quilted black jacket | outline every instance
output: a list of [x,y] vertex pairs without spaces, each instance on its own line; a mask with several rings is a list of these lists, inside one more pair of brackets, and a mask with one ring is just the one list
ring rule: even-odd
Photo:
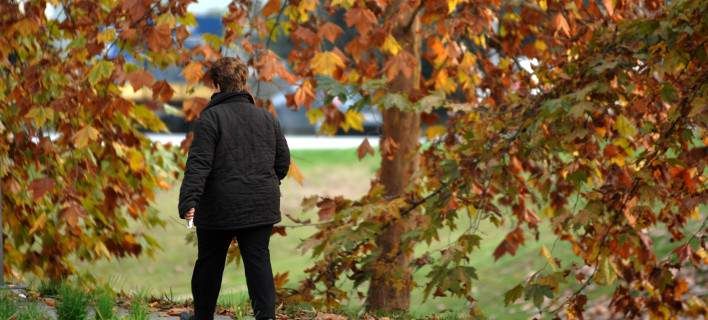
[[287,174],[290,164],[289,150],[278,121],[273,115],[264,109],[256,107],[250,94],[246,92],[222,92],[212,95],[211,100],[193,125],[194,138],[189,151],[186,170],[180,190],[178,209],[181,219],[190,208],[195,208],[194,224],[199,228],[210,229],[236,229],[280,222],[280,182]]

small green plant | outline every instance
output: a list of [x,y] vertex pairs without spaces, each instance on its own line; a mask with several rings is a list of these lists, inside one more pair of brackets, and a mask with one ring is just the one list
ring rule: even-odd
[[235,319],[244,319],[251,313],[251,309],[248,298],[245,294],[241,293],[242,294],[232,294],[224,296],[218,300],[218,306],[222,308],[226,309],[232,312]]
[[129,313],[126,319],[131,320],[149,320],[149,310],[147,302],[147,295],[143,292],[139,292],[133,296]]
[[16,301],[6,292],[0,292],[0,320],[4,320],[9,319],[14,316],[17,312],[17,308]]
[[95,320],[113,320],[116,316],[114,311],[115,305],[115,296],[111,289],[105,285],[94,290],[94,300]]
[[60,287],[61,283],[55,280],[42,280],[39,285],[38,289],[37,289],[39,293],[43,296],[48,297],[52,297],[57,295]]
[[45,320],[49,319],[48,315],[35,303],[29,303],[21,309],[21,310],[17,315],[16,320]]
[[82,289],[67,283],[63,283],[59,289],[59,299],[56,310],[58,319],[61,320],[83,320],[87,319],[87,310],[89,302],[89,298],[86,292]]

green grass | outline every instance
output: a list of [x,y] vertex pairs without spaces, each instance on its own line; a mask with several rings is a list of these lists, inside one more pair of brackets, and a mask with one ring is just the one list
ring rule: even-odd
[[93,295],[94,300],[95,320],[111,320],[116,317],[115,312],[115,296],[111,289],[107,287],[103,286],[94,290]]
[[[191,298],[190,279],[196,252],[195,246],[186,244],[185,237],[191,232],[184,227],[184,221],[178,219],[176,211],[178,191],[178,183],[175,188],[157,194],[155,205],[168,225],[164,228],[148,229],[140,225],[133,226],[140,231],[148,233],[161,242],[162,250],[152,257],[128,258],[91,264],[80,264],[80,271],[91,270],[100,281],[110,281],[116,290],[132,291],[146,289],[157,295],[168,295],[176,300],[185,300]],[[538,241],[527,236],[525,245],[519,248],[514,256],[505,256],[495,262],[492,253],[508,232],[508,228],[498,228],[488,223],[481,223],[479,232],[483,239],[478,250],[472,256],[470,264],[476,268],[479,279],[473,289],[474,295],[478,300],[476,306],[492,319],[527,319],[534,314],[535,310],[531,303],[521,300],[505,308],[503,294],[544,265],[546,260],[540,255],[540,248],[544,245],[566,265],[571,261],[577,261],[566,242],[559,241],[553,246],[555,238],[547,224],[542,225]],[[340,194],[352,198],[357,198],[366,192],[379,165],[379,155],[358,160],[355,150],[294,150],[291,155],[305,177],[302,187],[291,179],[286,179],[282,185],[281,207],[284,213],[282,225],[294,225],[284,214],[298,217],[312,217],[314,213],[300,213],[299,206],[303,197],[315,194],[335,196]],[[304,269],[310,265],[311,257],[298,249],[299,240],[307,237],[315,230],[310,227],[288,228],[286,237],[274,236],[270,246],[274,273],[289,272],[290,285],[295,286],[304,276]],[[448,319],[463,318],[469,306],[465,300],[453,298],[436,298],[423,301],[422,288],[413,291],[410,315],[414,317],[437,315]],[[244,275],[242,266],[228,265],[225,271],[219,303],[238,313],[246,314],[249,309]],[[454,238],[456,232],[442,232],[440,241],[429,246],[422,245],[416,249],[417,254],[427,249],[434,252]],[[360,312],[363,302],[354,299],[342,310],[352,317]],[[669,252],[674,244],[659,239],[656,244],[661,252]],[[428,269],[424,268],[414,274],[415,281],[422,286]],[[608,289],[596,290],[591,286],[590,298],[607,294]],[[342,281],[341,288],[351,288],[347,281]]]
[[63,283],[59,289],[59,301],[57,305],[57,316],[59,320],[82,320],[87,319],[87,310],[89,303],[89,296],[84,290],[70,283]]
[[12,317],[17,314],[18,308],[16,302],[12,298],[7,292],[0,292],[0,320],[10,319]]

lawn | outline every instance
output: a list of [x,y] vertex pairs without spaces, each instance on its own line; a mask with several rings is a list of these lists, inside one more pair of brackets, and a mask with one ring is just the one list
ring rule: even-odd
[[[117,289],[128,291],[147,291],[154,295],[183,300],[191,297],[189,286],[192,268],[196,254],[196,248],[186,243],[185,238],[188,232],[182,220],[177,219],[176,213],[178,185],[168,191],[159,193],[155,205],[167,222],[167,227],[142,231],[151,233],[160,243],[163,249],[152,257],[131,258],[102,262],[91,265],[82,265],[81,270],[91,271],[101,280],[108,281]],[[503,294],[545,264],[545,260],[539,253],[542,245],[553,249],[553,255],[562,259],[566,263],[573,258],[569,248],[565,243],[557,242],[554,247],[554,237],[546,225],[542,226],[540,240],[527,239],[526,245],[520,248],[515,256],[505,256],[495,262],[492,253],[508,230],[500,229],[488,224],[482,224],[479,230],[483,238],[480,250],[474,255],[470,264],[476,268],[479,278],[473,290],[481,310],[492,319],[528,319],[535,311],[530,303],[522,303],[504,308]],[[357,197],[365,193],[378,167],[379,157],[369,157],[358,161],[355,150],[295,150],[291,155],[305,177],[303,186],[288,178],[282,185],[283,197],[281,203],[283,212],[295,216],[301,216],[299,205],[303,197],[315,194],[338,195]],[[287,237],[276,236],[272,238],[271,251],[274,272],[279,273],[289,272],[292,287],[303,277],[303,270],[308,266],[311,259],[309,254],[302,254],[298,248],[299,241],[312,233],[313,229],[309,227],[289,228]],[[415,289],[410,314],[417,318],[433,314],[464,314],[467,304],[464,300],[448,298],[437,298],[422,302],[422,289]],[[247,296],[243,269],[239,266],[230,265],[225,271],[220,300],[223,304],[243,304]],[[455,232],[449,232],[439,243],[434,243],[429,247],[423,245],[416,251],[433,250],[445,245]],[[354,314],[361,309],[361,301],[354,301],[345,309]],[[424,284],[426,270],[422,269],[414,275],[417,283]],[[292,221],[284,217],[282,225],[295,225]],[[591,296],[600,295],[608,290],[594,292]]]

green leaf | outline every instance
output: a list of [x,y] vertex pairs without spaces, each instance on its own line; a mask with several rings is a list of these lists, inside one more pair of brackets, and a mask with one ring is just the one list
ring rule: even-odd
[[112,74],[114,67],[113,63],[105,60],[101,60],[93,66],[88,75],[88,79],[92,86],[94,86],[100,81],[107,78]]
[[513,303],[521,297],[524,291],[524,288],[520,283],[513,288],[504,293],[504,300],[505,306],[507,306]]
[[545,297],[552,298],[553,294],[552,288],[546,285],[532,284],[526,288],[525,293],[525,300],[532,300],[533,304],[538,308],[540,308],[542,304]]
[[616,120],[615,124],[615,128],[621,136],[628,139],[632,139],[637,134],[637,130],[633,123],[628,119],[622,115],[619,115]]
[[676,102],[678,99],[678,94],[675,87],[670,84],[666,83],[662,87],[660,91],[660,95],[663,101],[670,103]]

